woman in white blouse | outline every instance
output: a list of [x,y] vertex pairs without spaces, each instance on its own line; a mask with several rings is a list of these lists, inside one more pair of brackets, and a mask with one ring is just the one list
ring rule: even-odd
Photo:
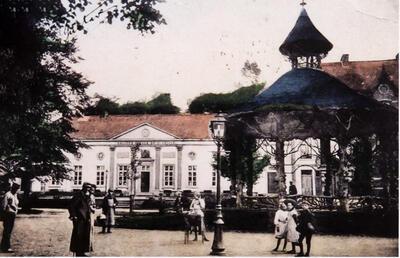
[[274,251],[278,251],[280,244],[282,239],[284,239],[284,243],[282,251],[285,251],[287,242],[286,238],[287,234],[287,230],[288,214],[287,207],[284,202],[280,203],[279,208],[275,214],[274,220],[275,228],[275,238],[277,238],[277,243],[276,248],[272,250]]

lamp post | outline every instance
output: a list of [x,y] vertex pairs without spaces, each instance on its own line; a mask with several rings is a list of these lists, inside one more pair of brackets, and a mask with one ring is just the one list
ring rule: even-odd
[[220,183],[221,173],[220,162],[220,158],[222,143],[225,133],[225,126],[226,120],[222,114],[218,114],[215,118],[210,121],[210,130],[213,138],[217,146],[217,190],[216,194],[217,202],[215,210],[216,216],[214,223],[214,237],[212,247],[211,255],[225,255],[225,249],[223,243],[223,226],[224,224],[222,212],[221,197],[221,188]]
[[108,170],[106,170],[105,173],[105,192],[106,194],[108,190],[107,185],[108,187]]

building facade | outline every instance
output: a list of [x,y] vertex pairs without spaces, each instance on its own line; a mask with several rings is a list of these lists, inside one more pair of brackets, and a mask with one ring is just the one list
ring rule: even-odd
[[[209,124],[214,114],[180,114],[178,115],[133,115],[100,117],[96,116],[87,116],[73,120],[74,128],[78,131],[71,136],[85,143],[89,148],[82,148],[76,156],[66,154],[70,161],[68,165],[73,169],[72,180],[65,180],[59,183],[52,180],[45,182],[33,181],[32,191],[46,191],[54,189],[61,191],[71,191],[81,188],[83,182],[89,182],[97,185],[98,190],[104,191],[109,188],[119,190],[127,194],[135,192],[139,195],[150,195],[168,191],[172,192],[185,190],[198,191],[216,191],[216,173],[212,165],[216,147],[210,135]],[[398,58],[392,60],[348,62],[348,56],[344,56],[341,62],[327,63],[321,64],[322,69],[341,80],[360,93],[397,107],[398,103]],[[313,195],[322,195],[322,188],[321,175],[319,170],[318,141],[310,139],[305,142],[298,140],[285,143],[286,154],[285,159],[286,185],[292,182],[298,190],[298,194]],[[267,143],[259,151],[271,157],[271,164],[265,168],[258,181],[253,188],[254,193],[271,195],[276,194],[277,190],[275,163],[272,145]],[[140,162],[135,179],[130,170],[131,156],[131,147],[140,144],[140,149],[136,157]],[[230,184],[228,179],[222,177],[221,184],[222,190],[228,191]],[[380,175],[374,175],[373,180],[377,181],[381,180]],[[336,146],[332,145],[330,149],[334,150]]]

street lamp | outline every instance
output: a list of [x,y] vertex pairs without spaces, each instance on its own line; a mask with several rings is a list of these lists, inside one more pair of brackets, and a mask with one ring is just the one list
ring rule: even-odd
[[214,236],[211,255],[225,255],[225,249],[223,245],[223,226],[224,224],[222,212],[221,197],[221,191],[220,180],[221,176],[220,159],[222,141],[225,135],[225,128],[226,120],[222,114],[217,114],[215,118],[210,121],[210,130],[213,138],[217,145],[217,189],[216,194],[217,202],[215,210],[216,214],[216,218],[214,222],[215,226],[214,227]]

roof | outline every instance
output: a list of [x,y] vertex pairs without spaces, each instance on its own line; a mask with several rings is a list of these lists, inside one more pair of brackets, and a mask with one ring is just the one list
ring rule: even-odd
[[324,71],[334,76],[340,80],[353,89],[362,93],[369,92],[373,90],[378,86],[380,78],[383,72],[387,73],[389,79],[392,85],[395,86],[397,92],[398,86],[399,72],[398,59],[393,59],[391,60],[362,61],[354,61],[342,63],[343,62],[322,63],[321,66]]
[[330,109],[349,108],[354,109],[375,107],[379,102],[359,94],[334,77],[320,70],[307,68],[301,68],[299,69],[294,69],[286,73],[270,86],[264,90],[254,98],[251,105],[253,109],[268,105],[294,105],[310,107],[317,107],[323,109]]
[[106,140],[118,135],[142,124],[147,124],[160,129],[182,139],[210,139],[208,128],[210,120],[214,118],[214,114],[176,114],[172,115],[168,114],[157,114],[155,115],[110,115],[106,117],[92,116],[86,116],[73,119],[73,126],[77,131],[71,135],[73,138],[81,140]]
[[327,40],[322,34],[313,24],[308,15],[305,8],[303,8],[294,27],[289,34],[279,49],[282,54],[289,56],[308,56],[322,54],[327,54],[333,47],[332,43]]

